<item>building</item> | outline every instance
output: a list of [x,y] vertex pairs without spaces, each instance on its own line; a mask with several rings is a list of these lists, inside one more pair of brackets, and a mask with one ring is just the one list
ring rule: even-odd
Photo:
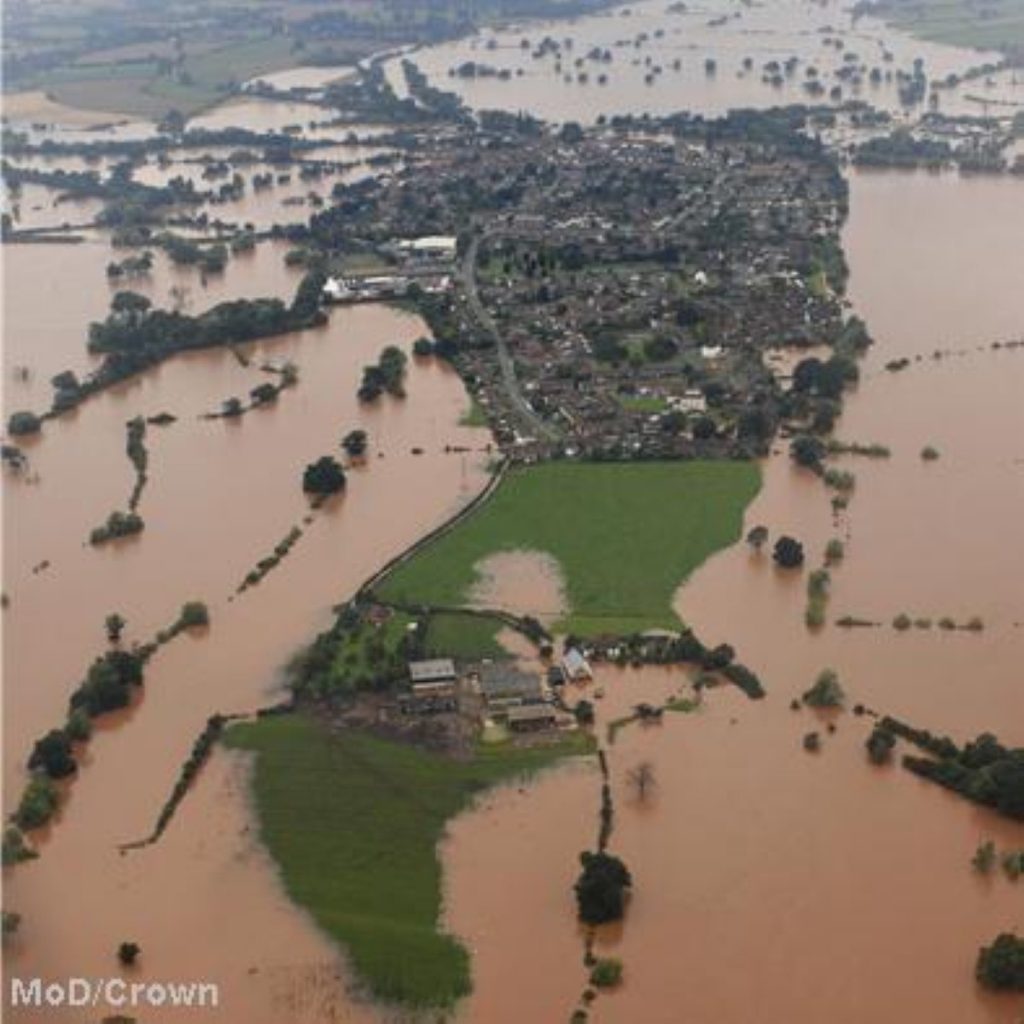
[[544,698],[544,692],[540,677],[522,670],[507,662],[496,662],[481,666],[478,681],[479,689],[487,704],[489,712],[502,713],[511,707],[541,702]]
[[451,685],[456,681],[457,675],[454,663],[451,659],[431,659],[408,663],[410,680],[414,690],[418,687],[431,686],[437,686],[443,684]]
[[562,659],[562,669],[567,679],[573,681],[579,681],[593,678],[593,673],[589,664],[583,655],[577,648],[573,647],[566,651]]
[[557,716],[554,708],[547,704],[532,704],[509,708],[507,715],[507,723],[510,730],[516,732],[535,731],[554,727],[557,723]]
[[453,236],[426,236],[420,238],[403,240],[398,243],[398,250],[413,258],[427,260],[452,260],[456,257],[457,245],[457,238]]

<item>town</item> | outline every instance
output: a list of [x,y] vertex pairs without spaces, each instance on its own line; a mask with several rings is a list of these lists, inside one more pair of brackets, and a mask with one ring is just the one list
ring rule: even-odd
[[841,362],[842,376],[855,377],[853,358],[868,341],[860,323],[844,320],[842,295],[846,273],[837,236],[845,213],[845,187],[833,160],[794,123],[758,116],[759,133],[742,136],[731,122],[625,120],[585,130],[574,124],[552,127],[511,117],[469,128],[449,127],[426,149],[412,145],[397,173],[334,188],[335,205],[310,220],[311,237],[335,261],[348,253],[370,251],[392,270],[387,276],[327,281],[325,299],[336,302],[389,296],[414,301],[433,331],[435,351],[455,363],[505,453],[517,461],[574,456],[615,459],[762,454],[783,422],[797,428],[823,414],[810,396],[791,393],[794,357],[812,353]]

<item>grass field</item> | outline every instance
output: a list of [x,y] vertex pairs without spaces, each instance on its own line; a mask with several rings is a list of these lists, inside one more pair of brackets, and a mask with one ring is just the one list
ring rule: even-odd
[[559,746],[519,750],[506,745],[484,746],[472,761],[458,761],[353,732],[332,733],[319,721],[298,715],[274,717],[233,727],[226,736],[228,746],[255,752],[254,794],[263,840],[279,866],[290,897],[309,911],[322,929],[345,948],[357,976],[375,998],[416,1007],[447,1007],[471,990],[468,952],[451,937],[437,931],[441,897],[441,868],[435,850],[446,822],[462,810],[484,788],[549,765],[562,756],[590,750],[586,736],[575,733]]
[[670,602],[680,583],[710,555],[740,537],[744,509],[760,488],[760,476],[756,464],[724,461],[620,464],[552,463],[511,471],[493,497],[475,514],[397,570],[379,588],[382,598],[398,601],[453,606],[464,602],[476,579],[475,563],[495,552],[521,549],[547,552],[559,562],[566,581],[570,612],[557,628],[586,635],[628,632],[646,628],[679,626]]
[[440,613],[431,617],[426,634],[427,655],[435,657],[450,657],[468,660],[508,657],[508,653],[495,638],[501,627],[501,623],[493,619],[455,613]]
[[892,24],[922,38],[934,41],[982,49],[1005,50],[1024,49],[1024,0],[988,0],[980,5],[958,0],[887,0],[880,13]]

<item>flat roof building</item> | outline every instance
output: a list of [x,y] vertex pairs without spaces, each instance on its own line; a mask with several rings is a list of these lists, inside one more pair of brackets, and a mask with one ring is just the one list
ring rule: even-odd
[[456,681],[457,675],[453,659],[430,659],[410,662],[408,667],[410,680],[414,687],[420,684],[450,683]]

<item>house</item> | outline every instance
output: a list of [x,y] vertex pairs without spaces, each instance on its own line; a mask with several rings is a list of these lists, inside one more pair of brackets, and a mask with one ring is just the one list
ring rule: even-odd
[[336,278],[328,278],[323,287],[322,293],[324,301],[329,304],[346,302],[355,298],[355,293],[344,280]]
[[707,407],[706,399],[704,395],[700,390],[694,389],[687,389],[682,396],[671,400],[670,404],[675,408],[682,412],[705,412]]
[[424,259],[443,259],[450,260],[456,258],[457,238],[453,236],[427,236],[419,238],[404,240],[398,243],[399,250],[415,258]]
[[561,666],[566,678],[571,681],[577,681],[593,678],[593,673],[589,664],[579,649],[572,647],[567,650],[563,656]]

